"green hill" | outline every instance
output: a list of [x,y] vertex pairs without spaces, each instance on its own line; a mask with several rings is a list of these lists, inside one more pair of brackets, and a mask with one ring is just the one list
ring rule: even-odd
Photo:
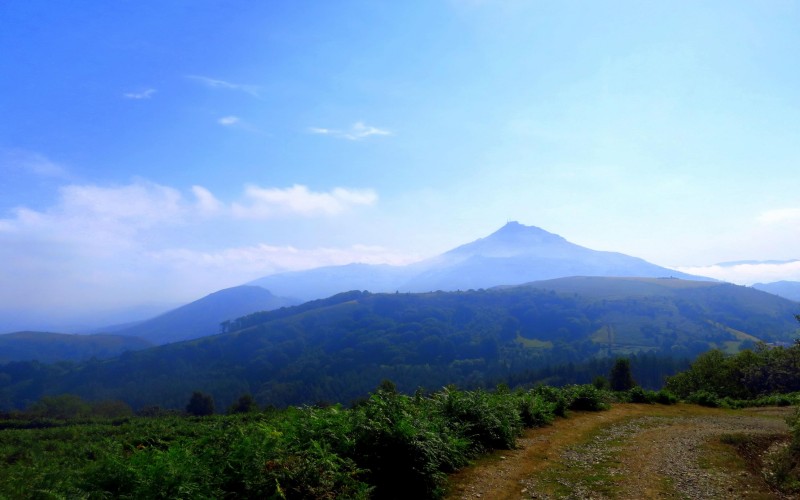
[[501,289],[417,294],[350,292],[288,308],[245,316],[229,323],[227,333],[122,355],[119,359],[81,364],[69,369],[45,367],[27,371],[18,366],[15,373],[0,373],[2,405],[15,406],[44,394],[71,392],[89,399],[121,399],[136,407],[155,404],[182,408],[193,389],[211,393],[222,407],[243,393],[252,393],[261,404],[287,405],[319,401],[346,402],[364,395],[384,379],[391,379],[405,392],[421,386],[434,389],[450,383],[472,388],[527,371],[564,363],[578,363],[603,357],[649,352],[687,358],[714,347],[732,351],[760,342],[791,342],[796,332],[797,303],[749,288],[714,282],[702,283],[668,279],[567,278]]

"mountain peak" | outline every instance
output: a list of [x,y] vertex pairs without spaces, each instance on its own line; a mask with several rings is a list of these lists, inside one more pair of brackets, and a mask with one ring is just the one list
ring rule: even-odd
[[469,256],[496,257],[509,257],[540,252],[548,253],[568,247],[576,246],[571,244],[561,236],[548,232],[536,226],[526,226],[515,221],[510,221],[498,230],[488,236],[456,248],[443,255],[464,257]]
[[547,231],[535,226],[527,226],[515,221],[509,221],[502,227],[483,240],[502,240],[507,241],[512,240],[521,243],[546,243],[567,242],[564,238],[556,234]]

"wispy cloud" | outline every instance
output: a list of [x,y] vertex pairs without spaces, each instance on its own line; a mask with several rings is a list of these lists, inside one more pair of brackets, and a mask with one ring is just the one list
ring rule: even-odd
[[234,83],[223,80],[196,75],[187,75],[186,78],[200,83],[209,88],[229,90],[243,92],[253,97],[260,99],[263,89],[258,85]]
[[7,171],[20,171],[42,177],[63,178],[68,177],[68,173],[66,168],[43,155],[35,152],[17,149],[8,149],[6,150],[0,150],[0,172]]
[[181,248],[169,249],[150,253],[154,259],[169,262],[188,269],[223,270],[240,273],[244,276],[265,275],[284,271],[308,269],[322,266],[347,264],[355,262],[371,264],[383,264],[402,265],[416,261],[419,257],[389,250],[383,247],[357,244],[345,247],[328,247],[300,248],[292,246],[280,246],[265,244],[229,248],[208,252],[196,251],[191,249]]
[[235,116],[226,116],[218,119],[217,121],[220,125],[227,126],[232,126],[237,124],[241,122],[240,118]]
[[759,215],[758,220],[763,223],[768,224],[800,222],[800,208],[783,208],[779,209],[769,210],[764,212]]
[[0,220],[0,232],[40,230],[53,236],[70,240],[88,237],[95,242],[121,241],[140,232],[154,228],[197,222],[210,215],[239,219],[255,219],[292,216],[330,216],[340,214],[353,207],[373,205],[379,197],[372,189],[335,188],[329,191],[316,192],[301,184],[286,188],[267,188],[251,185],[245,187],[242,202],[223,203],[207,188],[197,185],[191,187],[192,196],[188,197],[175,188],[140,180],[130,184],[118,186],[70,185],[60,187],[60,200],[47,210],[38,211],[23,207],[15,209],[12,217]]
[[248,200],[248,205],[236,203],[232,204],[232,211],[235,216],[245,218],[265,218],[284,213],[292,213],[306,216],[321,215],[335,215],[343,212],[352,206],[361,205],[373,205],[378,199],[377,193],[370,189],[361,190],[342,188],[336,188],[328,192],[313,192],[303,185],[295,185],[289,188],[263,188],[252,185],[246,188],[245,195]]
[[355,141],[364,139],[373,136],[388,136],[393,135],[391,131],[368,125],[360,121],[355,123],[348,129],[343,130],[318,127],[309,127],[308,131],[313,134],[324,135],[328,135],[339,138]]
[[133,100],[150,99],[158,90],[150,88],[140,92],[132,92],[124,93],[123,96],[126,99],[135,99]]

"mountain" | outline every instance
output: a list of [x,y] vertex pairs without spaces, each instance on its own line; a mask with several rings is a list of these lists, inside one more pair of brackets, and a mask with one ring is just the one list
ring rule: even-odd
[[777,281],[779,282],[765,283],[757,283],[753,285],[753,288],[777,295],[794,301],[800,302],[800,282],[794,281]]
[[328,297],[341,292],[351,290],[366,290],[378,292],[386,292],[395,291],[413,275],[413,267],[407,266],[373,265],[358,263],[344,265],[315,268],[310,270],[289,272],[275,274],[252,281],[247,285],[263,287],[284,296],[300,298],[304,300],[310,300]]
[[163,344],[202,337],[219,333],[223,322],[258,311],[265,311],[298,304],[299,300],[276,296],[266,289],[256,286],[238,286],[215,292],[198,300],[177,308],[151,319],[126,327],[114,327],[114,332],[119,335],[138,337],[156,344]]
[[751,288],[724,283],[652,278],[580,277],[541,281],[518,286],[457,292],[375,294],[355,291],[272,311],[251,314],[228,323],[231,332],[124,354],[113,360],[88,362],[72,368],[35,366],[10,369],[0,366],[0,408],[17,406],[46,394],[74,393],[88,399],[122,399],[135,408],[154,404],[181,409],[194,390],[210,393],[222,408],[244,393],[252,393],[260,404],[287,405],[325,401],[346,403],[367,393],[385,379],[393,380],[401,391],[412,391],[420,386],[433,390],[451,383],[464,387],[492,386],[497,381],[554,365],[584,362],[613,356],[649,353],[684,358],[716,347],[732,353],[760,341],[790,343],[797,332],[797,303]]
[[513,285],[532,281],[571,276],[615,276],[674,277],[688,279],[705,279],[658,266],[637,258],[618,253],[593,250],[573,244],[560,236],[536,227],[510,222],[489,236],[461,246],[428,260],[405,266],[378,266],[363,264],[327,267],[268,276],[248,283],[270,289],[275,293],[309,300],[326,297],[347,290],[368,290],[374,292],[424,292],[438,290],[448,291],[487,288],[500,285]]
[[512,285],[532,281],[573,276],[597,276],[620,277],[625,276],[648,277],[674,277],[688,279],[703,279],[698,277],[661,267],[637,258],[618,253],[593,250],[573,244],[560,236],[536,227],[525,226],[516,222],[509,222],[495,233],[447,252],[429,262],[426,270],[413,278],[401,288],[414,291],[469,289],[486,288],[499,285]]
[[102,359],[114,357],[124,352],[144,349],[153,345],[149,342],[139,338],[116,335],[84,335],[26,331],[4,334],[0,335],[0,363],[34,360],[44,363],[51,363],[61,361],[83,361],[93,358]]

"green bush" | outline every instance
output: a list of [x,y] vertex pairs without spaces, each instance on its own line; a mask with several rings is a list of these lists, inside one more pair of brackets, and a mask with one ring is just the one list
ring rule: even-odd
[[518,409],[522,423],[525,427],[532,428],[542,427],[551,424],[555,417],[555,409],[556,403],[546,401],[543,396],[532,391],[516,394],[518,405]]
[[722,407],[726,406],[722,399],[721,400],[717,394],[704,390],[700,390],[690,394],[687,400],[692,403],[708,407]]
[[659,404],[668,405],[672,405],[678,403],[678,397],[674,394],[666,389],[662,389],[654,393],[654,402]]
[[444,389],[436,398],[442,415],[456,427],[460,435],[469,438],[477,448],[476,452],[494,449],[512,449],[515,445],[516,439],[521,433],[523,427],[521,418],[512,396],[508,393],[489,393],[481,390],[464,392],[456,390]]
[[628,402],[633,403],[652,403],[654,398],[652,391],[647,391],[638,386],[628,389],[625,393],[625,397]]
[[577,411],[601,411],[609,408],[604,392],[599,390],[592,385],[576,385],[568,388],[570,402],[568,408]]
[[354,455],[357,463],[365,468],[368,482],[375,486],[375,497],[413,498],[418,497],[440,497],[444,491],[446,473],[464,465],[470,455],[470,441],[457,434],[430,402],[423,398],[414,399],[401,395],[384,391],[371,395],[368,401],[353,410],[354,426]]
[[553,404],[553,414],[564,418],[571,403],[570,391],[550,386],[540,385],[533,389],[533,394],[540,396],[545,402]]

